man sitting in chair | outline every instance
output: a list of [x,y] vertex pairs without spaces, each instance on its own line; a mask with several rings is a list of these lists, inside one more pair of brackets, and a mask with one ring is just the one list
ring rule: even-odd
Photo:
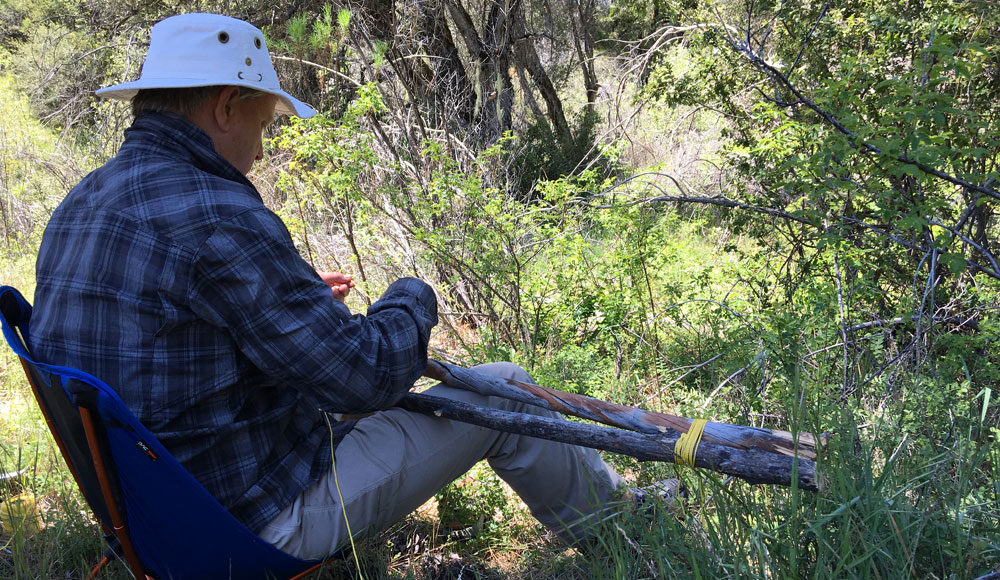
[[[131,100],[135,119],[118,154],[75,187],[55,211],[45,231],[37,263],[33,348],[41,361],[83,369],[112,385],[131,410],[223,506],[258,535],[286,552],[302,558],[324,558],[345,545],[350,537],[383,531],[483,458],[521,496],[537,519],[569,541],[586,534],[589,515],[596,514],[622,480],[593,450],[490,430],[392,408],[425,370],[429,333],[438,320],[435,294],[426,283],[409,277],[394,282],[364,316],[351,313],[343,301],[352,286],[351,277],[335,272],[316,273],[299,255],[281,219],[267,208],[246,175],[263,154],[262,133],[277,113],[310,117],[315,111],[280,89],[261,31],[246,22],[218,15],[190,14],[168,18],[153,26],[149,48],[139,80],[98,90],[100,96]],[[543,414],[508,401],[437,385],[431,393],[498,408]],[[478,369],[501,377],[532,380],[514,364],[494,363]],[[375,413],[356,421],[335,422],[328,413]]]

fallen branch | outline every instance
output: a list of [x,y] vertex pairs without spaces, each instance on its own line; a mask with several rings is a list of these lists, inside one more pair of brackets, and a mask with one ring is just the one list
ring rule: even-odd
[[[430,360],[424,375],[446,385],[492,396],[498,396],[566,414],[645,434],[677,436],[687,432],[692,419],[620,405],[581,395],[573,394],[519,381],[501,379],[445,363]],[[702,442],[742,450],[756,449],[768,453],[814,461],[816,457],[817,438],[811,434],[800,432],[797,439],[790,432],[714,422],[705,425]],[[819,443],[826,443],[822,436]]]
[[[654,435],[488,408],[451,399],[409,392],[398,404],[403,409],[472,424],[492,429],[609,451],[631,456],[642,461],[674,461],[674,449],[679,435],[676,430]],[[753,484],[774,484],[791,486],[794,482],[799,488],[812,491],[820,491],[821,487],[813,461],[771,453],[755,448],[743,450],[707,442],[703,439],[694,458],[695,466],[734,476]]]

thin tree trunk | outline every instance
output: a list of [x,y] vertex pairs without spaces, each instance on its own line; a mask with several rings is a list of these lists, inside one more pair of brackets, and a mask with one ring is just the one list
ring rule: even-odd
[[575,13],[576,18],[571,18],[574,35],[574,44],[583,74],[587,101],[590,106],[596,103],[599,87],[596,71],[596,63],[593,52],[593,37],[591,31],[593,24],[593,16],[594,8],[591,0],[567,0],[567,6],[571,15]]
[[559,96],[536,51],[534,41],[527,31],[523,3],[519,0],[516,4],[516,9],[512,15],[512,27],[514,54],[518,62],[531,76],[546,105],[549,120],[561,143],[565,145],[572,141],[572,137]]
[[481,38],[468,13],[459,0],[445,0],[449,13],[463,39],[470,56],[477,91],[475,109],[480,138],[484,143],[492,143],[512,127],[513,84],[509,74],[510,44],[509,0],[496,0],[490,4]]

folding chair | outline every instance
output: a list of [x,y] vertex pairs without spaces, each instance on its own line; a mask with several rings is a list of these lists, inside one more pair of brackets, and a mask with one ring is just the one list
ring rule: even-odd
[[[0,321],[4,338],[20,359],[35,396],[55,440],[89,506],[103,528],[110,547],[123,558],[137,579],[206,579],[301,578],[318,568],[323,562],[299,560],[266,543],[235,518],[199,484],[126,407],[113,389],[97,378],[73,368],[50,365],[34,360],[30,354],[31,336],[30,328],[31,306],[16,289],[4,285],[0,289]],[[109,559],[108,555],[91,573],[92,578]]]

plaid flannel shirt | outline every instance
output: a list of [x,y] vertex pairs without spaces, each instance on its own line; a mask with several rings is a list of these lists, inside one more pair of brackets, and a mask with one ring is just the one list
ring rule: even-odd
[[192,123],[173,115],[145,113],[134,122],[119,153],[75,187],[55,211],[45,231],[37,262],[32,349],[41,360],[90,372],[115,388],[131,410],[226,508],[256,533],[331,466],[331,449],[353,425],[333,422],[332,435],[321,411],[359,413],[391,407],[425,370],[429,332],[438,319],[433,289],[417,279],[404,278],[391,285],[365,316],[352,315],[297,252],[281,219],[265,207],[254,185],[214,151],[210,137]]

